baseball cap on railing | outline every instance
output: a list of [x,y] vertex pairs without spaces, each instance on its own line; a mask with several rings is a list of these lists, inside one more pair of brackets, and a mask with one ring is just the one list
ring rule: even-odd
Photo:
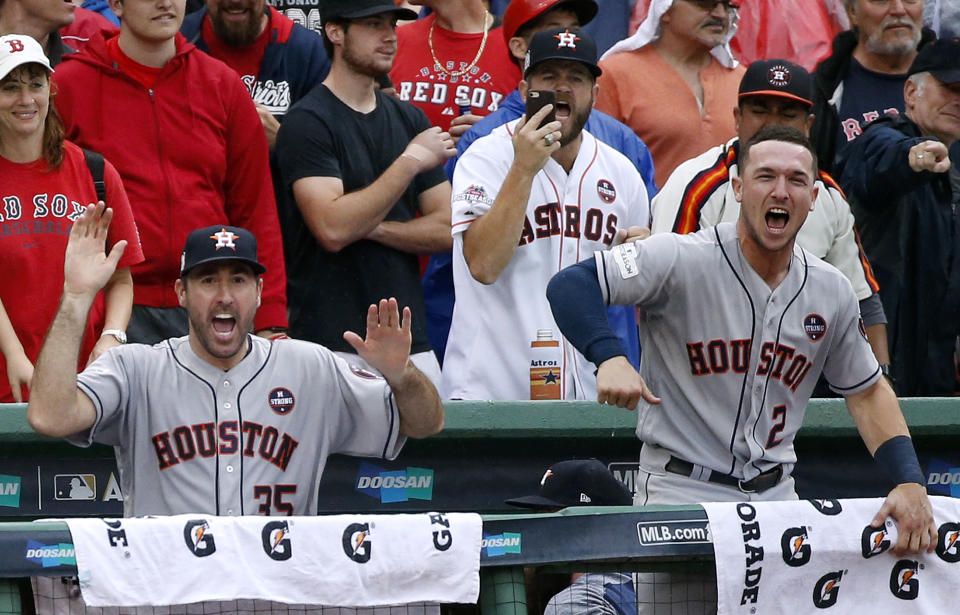
[[239,227],[219,225],[195,230],[188,235],[181,258],[181,276],[185,275],[194,268],[202,264],[219,261],[236,260],[250,264],[258,275],[264,273],[267,269],[257,260],[257,244],[256,239],[250,231]]
[[570,506],[628,506],[632,504],[632,495],[625,485],[614,477],[604,464],[596,459],[562,461],[554,464],[548,468],[541,479],[540,488],[537,494],[505,500],[507,504],[527,508],[562,508]]
[[558,28],[539,32],[532,37],[524,62],[524,79],[528,76],[531,70],[541,63],[550,60],[567,60],[580,62],[588,66],[595,77],[600,76],[602,71],[597,64],[597,50],[595,42],[588,34],[577,29],[565,28]]
[[929,72],[942,83],[949,84],[960,82],[960,39],[954,38],[952,39],[941,39],[935,40],[925,45],[920,49],[909,70],[908,75],[924,72]]
[[415,11],[398,5],[391,0],[326,0],[321,6],[321,19],[323,23],[335,18],[348,19],[354,19],[387,13],[394,13],[399,20],[412,20],[417,19],[418,15]]
[[16,34],[0,36],[0,79],[2,79],[19,66],[30,63],[39,63],[51,72],[54,72],[41,45],[34,39],[28,35]]
[[813,81],[808,71],[802,67],[791,62],[781,59],[755,60],[750,64],[743,76],[739,88],[739,99],[749,96],[771,96],[785,98],[803,103],[808,107],[812,107]]

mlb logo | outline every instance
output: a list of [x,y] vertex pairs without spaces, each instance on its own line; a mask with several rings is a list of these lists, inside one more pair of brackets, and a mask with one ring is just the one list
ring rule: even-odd
[[96,479],[94,474],[59,474],[54,476],[55,500],[78,501],[91,501],[96,499]]

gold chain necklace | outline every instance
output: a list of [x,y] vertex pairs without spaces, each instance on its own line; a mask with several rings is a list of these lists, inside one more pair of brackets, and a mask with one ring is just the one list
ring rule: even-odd
[[449,71],[440,62],[435,53],[433,42],[433,35],[436,24],[436,18],[431,25],[428,36],[428,46],[435,66],[443,73],[453,77],[459,77],[469,72],[477,63],[481,57],[486,45],[490,28],[487,25],[490,14],[486,9],[484,12],[484,32],[478,52],[470,64],[462,70]]

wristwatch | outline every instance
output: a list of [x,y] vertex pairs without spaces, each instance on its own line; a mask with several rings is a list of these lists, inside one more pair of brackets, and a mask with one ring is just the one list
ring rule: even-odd
[[891,385],[895,385],[896,381],[893,375],[892,370],[891,364],[881,364],[880,369],[882,376],[887,378]]
[[107,329],[102,331],[101,337],[108,335],[112,335],[120,344],[127,344],[127,336],[125,332],[121,330],[117,329]]

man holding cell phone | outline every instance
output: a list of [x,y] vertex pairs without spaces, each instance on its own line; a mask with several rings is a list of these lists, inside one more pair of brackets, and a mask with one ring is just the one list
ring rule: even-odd
[[[577,29],[559,28],[536,33],[528,48],[520,90],[527,104],[526,116],[504,125],[474,143],[460,159],[453,178],[452,215],[454,282],[457,298],[446,354],[441,390],[443,397],[458,399],[544,399],[534,393],[544,387],[556,392],[552,399],[596,399],[594,368],[560,336],[544,294],[547,282],[555,272],[615,243],[619,232],[633,226],[648,226],[649,202],[643,179],[627,158],[583,130],[597,94],[596,78],[599,74],[595,42]],[[536,343],[537,358],[531,358],[532,341]]]

